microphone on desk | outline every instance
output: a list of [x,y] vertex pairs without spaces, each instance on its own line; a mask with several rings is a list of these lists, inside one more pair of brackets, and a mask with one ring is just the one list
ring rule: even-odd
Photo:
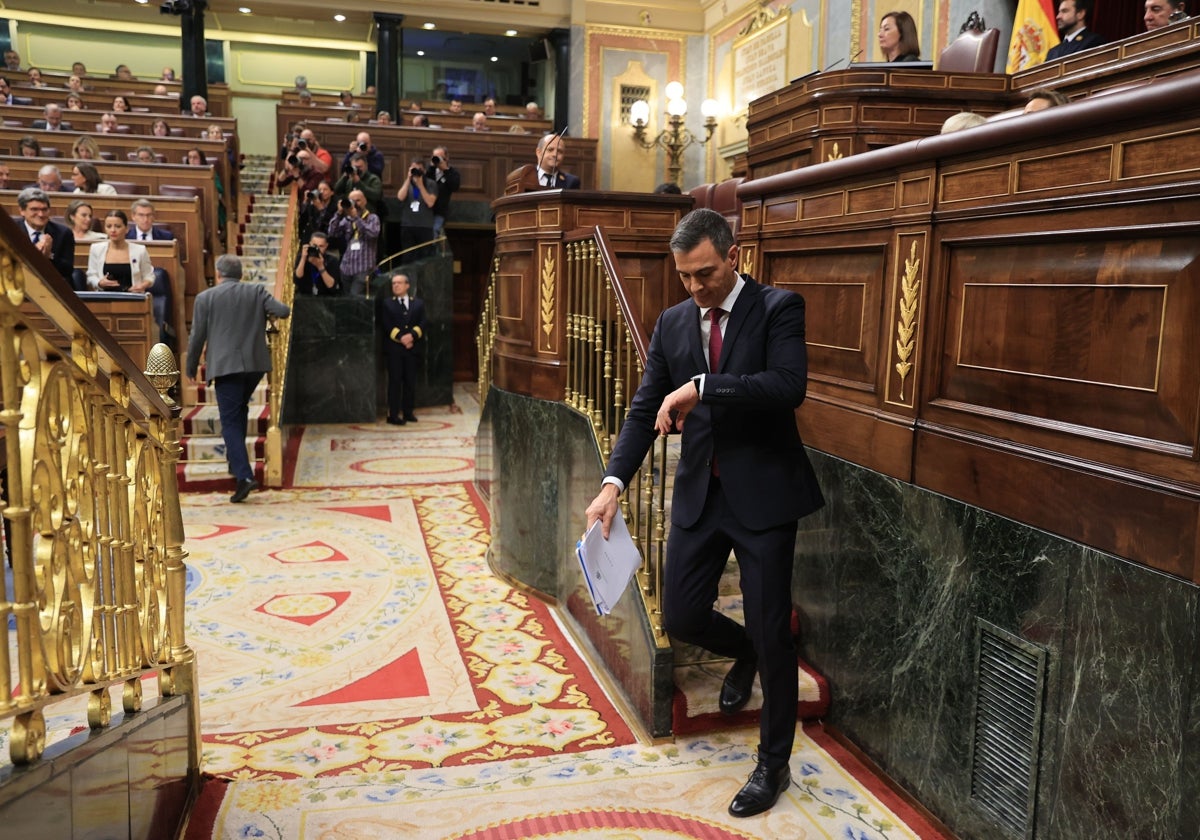
[[[820,72],[826,72],[832,69],[846,60],[844,57],[833,62]],[[864,52],[861,48],[857,53],[850,57],[848,63],[851,64]]]
[[[560,141],[567,131],[569,126],[565,124],[562,129],[549,139],[545,140],[538,161],[538,170],[545,171],[542,166],[546,151],[551,143]],[[557,154],[556,156],[556,162],[553,170],[546,173],[552,178],[552,183],[557,180],[558,169],[557,164]]]

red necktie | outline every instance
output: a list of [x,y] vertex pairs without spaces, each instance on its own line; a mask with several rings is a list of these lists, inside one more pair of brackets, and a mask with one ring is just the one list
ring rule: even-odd
[[723,341],[720,328],[720,319],[723,312],[720,308],[713,307],[710,311],[711,322],[709,340],[709,364],[710,372],[718,372]]

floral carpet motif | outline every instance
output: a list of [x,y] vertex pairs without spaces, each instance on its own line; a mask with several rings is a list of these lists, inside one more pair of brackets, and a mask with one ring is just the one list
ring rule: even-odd
[[714,840],[837,838],[844,840],[896,840],[944,837],[917,814],[885,794],[877,794],[855,778],[852,758],[832,756],[823,744],[827,737],[818,729],[798,731],[792,762],[793,785],[770,812],[745,820],[728,816],[726,806],[752,766],[756,730],[740,730],[655,746],[626,746],[476,766],[371,773],[327,779],[231,784],[214,821],[213,838],[315,838],[411,838],[415,840],[496,840],[529,837],[580,840],[710,838]]
[[270,491],[270,502],[230,506],[220,494],[185,498],[189,557],[188,634],[199,660],[205,771],[228,778],[309,778],[355,772],[384,772],[539,756],[632,743],[633,736],[543,604],[493,577],[484,559],[489,537],[485,514],[472,492],[461,483],[409,487]]

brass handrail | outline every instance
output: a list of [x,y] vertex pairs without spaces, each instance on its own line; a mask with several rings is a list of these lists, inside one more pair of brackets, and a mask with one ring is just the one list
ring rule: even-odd
[[[285,438],[281,419],[292,331],[292,318],[279,319],[269,318],[267,332],[273,368],[267,375],[269,414],[264,453],[264,477],[267,485],[277,487],[283,485]],[[296,221],[298,209],[298,190],[294,185],[290,193],[283,231],[284,236],[281,260],[277,267],[274,296],[290,307],[294,305],[295,283],[293,278],[300,247]]]
[[[143,374],[17,229],[0,219],[0,424],[3,428],[8,484],[3,516],[10,533],[12,592],[0,576],[0,625],[7,627],[7,644],[0,647],[0,720],[11,721],[10,758],[16,765],[37,762],[46,746],[46,710],[76,696],[88,695],[86,722],[95,730],[111,722],[111,687],[121,686],[123,710],[132,714],[142,707],[142,677],[157,673],[161,695],[188,695],[191,708],[189,770],[199,772],[200,750],[196,663],[185,637],[184,604],[186,568],[176,471],[179,454],[179,408],[164,397],[179,375],[171,350],[156,344]],[[48,318],[57,331],[52,337],[31,326],[35,312],[39,320]]]

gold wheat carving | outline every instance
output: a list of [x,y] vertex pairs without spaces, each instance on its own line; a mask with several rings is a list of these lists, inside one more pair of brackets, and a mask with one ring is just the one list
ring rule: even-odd
[[552,350],[553,346],[551,340],[554,330],[555,296],[556,280],[554,250],[549,248],[544,253],[541,276],[541,312],[542,328],[546,341],[545,349]]
[[840,150],[839,143],[835,142],[832,149],[828,154],[826,160],[831,161],[842,159],[843,155]]
[[899,360],[895,366],[900,378],[900,400],[905,400],[904,393],[905,380],[913,366],[911,359],[915,346],[916,323],[920,282],[919,277],[920,261],[916,255],[917,243],[914,239],[910,252],[910,257],[905,260],[905,267],[901,282],[900,316],[897,325],[896,353]]

